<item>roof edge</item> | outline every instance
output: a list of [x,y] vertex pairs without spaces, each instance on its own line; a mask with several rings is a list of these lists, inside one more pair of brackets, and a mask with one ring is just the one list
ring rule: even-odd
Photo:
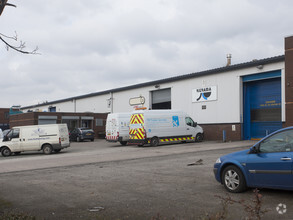
[[108,90],[97,92],[87,94],[58,100],[29,106],[21,107],[21,109],[26,109],[44,106],[56,104],[63,102],[65,102],[96,96],[98,96],[111,93],[134,89],[141,87],[151,86],[153,85],[171,82],[183,80],[191,78],[195,78],[200,76],[207,75],[215,74],[236,70],[243,68],[253,67],[255,66],[268,64],[280,62],[285,60],[285,55],[281,55],[273,57],[257,60],[255,60],[243,63],[227,66],[217,68],[183,75],[152,81],[137,84]]

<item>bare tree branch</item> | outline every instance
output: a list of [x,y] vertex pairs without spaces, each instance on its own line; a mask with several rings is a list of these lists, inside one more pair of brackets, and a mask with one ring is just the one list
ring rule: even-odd
[[[0,34],[0,39],[5,45],[8,52],[9,48],[10,48],[18,52],[25,54],[41,54],[36,52],[39,50],[37,46],[34,50],[31,51],[27,51],[23,49],[25,49],[25,42],[20,41],[20,44],[17,46],[13,45],[6,40],[7,39],[13,40],[17,42],[18,41],[17,34],[15,31],[15,36],[8,36],[1,33]],[[6,2],[9,0],[0,0],[0,17],[2,13],[5,7],[5,6],[9,6],[16,7],[16,5],[8,3]]]
[[20,41],[19,45],[17,46],[15,46],[9,43],[5,40],[4,39],[4,38],[11,39],[15,41],[18,41],[17,33],[15,31],[15,36],[7,36],[3,34],[0,33],[0,40],[6,45],[6,49],[9,50],[9,48],[10,48],[18,52],[25,54],[39,54],[41,53],[37,53],[38,49],[38,47],[37,46],[34,50],[30,51],[26,51],[24,50],[26,46],[25,47],[25,42]]

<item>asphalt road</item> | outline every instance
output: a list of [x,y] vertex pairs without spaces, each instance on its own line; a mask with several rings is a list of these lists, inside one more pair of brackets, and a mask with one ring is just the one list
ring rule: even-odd
[[[228,194],[222,185],[215,181],[212,170],[214,161],[221,155],[246,148],[253,142],[243,142],[221,143],[212,142],[166,145],[155,147],[122,146],[114,143],[108,143],[103,140],[97,140],[94,142],[72,143],[71,147],[58,154],[44,155],[40,152],[26,153],[6,158],[0,156],[0,214],[15,213],[34,216],[38,219],[186,219],[202,219],[207,215],[212,216],[223,210],[221,201],[225,198],[230,198],[238,201],[243,200],[249,205],[253,205],[254,194],[252,189],[240,194]],[[263,219],[293,219],[293,191],[261,190],[264,214]],[[242,219],[250,214],[244,210],[244,206],[234,202],[228,206],[228,219]],[[283,214],[279,214],[275,208],[280,204],[286,204],[286,210],[281,206]],[[201,159],[203,164],[187,166]]]

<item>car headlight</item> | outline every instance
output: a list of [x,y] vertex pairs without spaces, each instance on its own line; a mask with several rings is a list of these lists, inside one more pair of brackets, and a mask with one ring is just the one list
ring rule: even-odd
[[221,163],[221,159],[219,157],[216,161],[216,163]]

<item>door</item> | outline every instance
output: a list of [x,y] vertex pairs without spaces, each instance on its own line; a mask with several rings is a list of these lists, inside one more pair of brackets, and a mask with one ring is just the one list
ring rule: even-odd
[[78,132],[79,134],[79,130],[80,129],[77,128],[73,129],[70,133],[70,140],[75,141],[77,140]]
[[196,133],[195,128],[196,123],[194,122],[192,118],[188,117],[185,117],[186,127],[186,136],[191,137],[195,137]]
[[133,114],[130,119],[129,130],[129,136],[131,140],[144,140],[146,138],[145,135],[144,120],[144,114],[140,113],[136,114]]
[[266,187],[289,188],[293,188],[292,162],[293,158],[293,129],[289,129],[275,134],[269,137],[261,142],[258,147],[258,153],[248,155],[247,165],[248,173],[250,179],[255,187]]
[[245,82],[243,86],[244,102],[244,139],[248,140],[251,139],[258,139],[262,138],[271,133],[277,130],[282,128],[281,111],[281,78],[277,77],[278,78],[260,80]]
[[151,103],[152,109],[171,109],[171,90],[170,88],[168,89],[161,89],[154,91],[151,92],[151,96],[152,104]]
[[22,151],[39,150],[40,148],[40,138],[39,134],[41,130],[36,125],[35,127],[29,128],[22,128],[21,131],[20,135],[21,145],[21,149]]
[[17,129],[13,129],[7,134],[8,140],[8,145],[11,151],[14,152],[20,152],[21,150],[21,141],[19,137],[20,129],[16,128]]

